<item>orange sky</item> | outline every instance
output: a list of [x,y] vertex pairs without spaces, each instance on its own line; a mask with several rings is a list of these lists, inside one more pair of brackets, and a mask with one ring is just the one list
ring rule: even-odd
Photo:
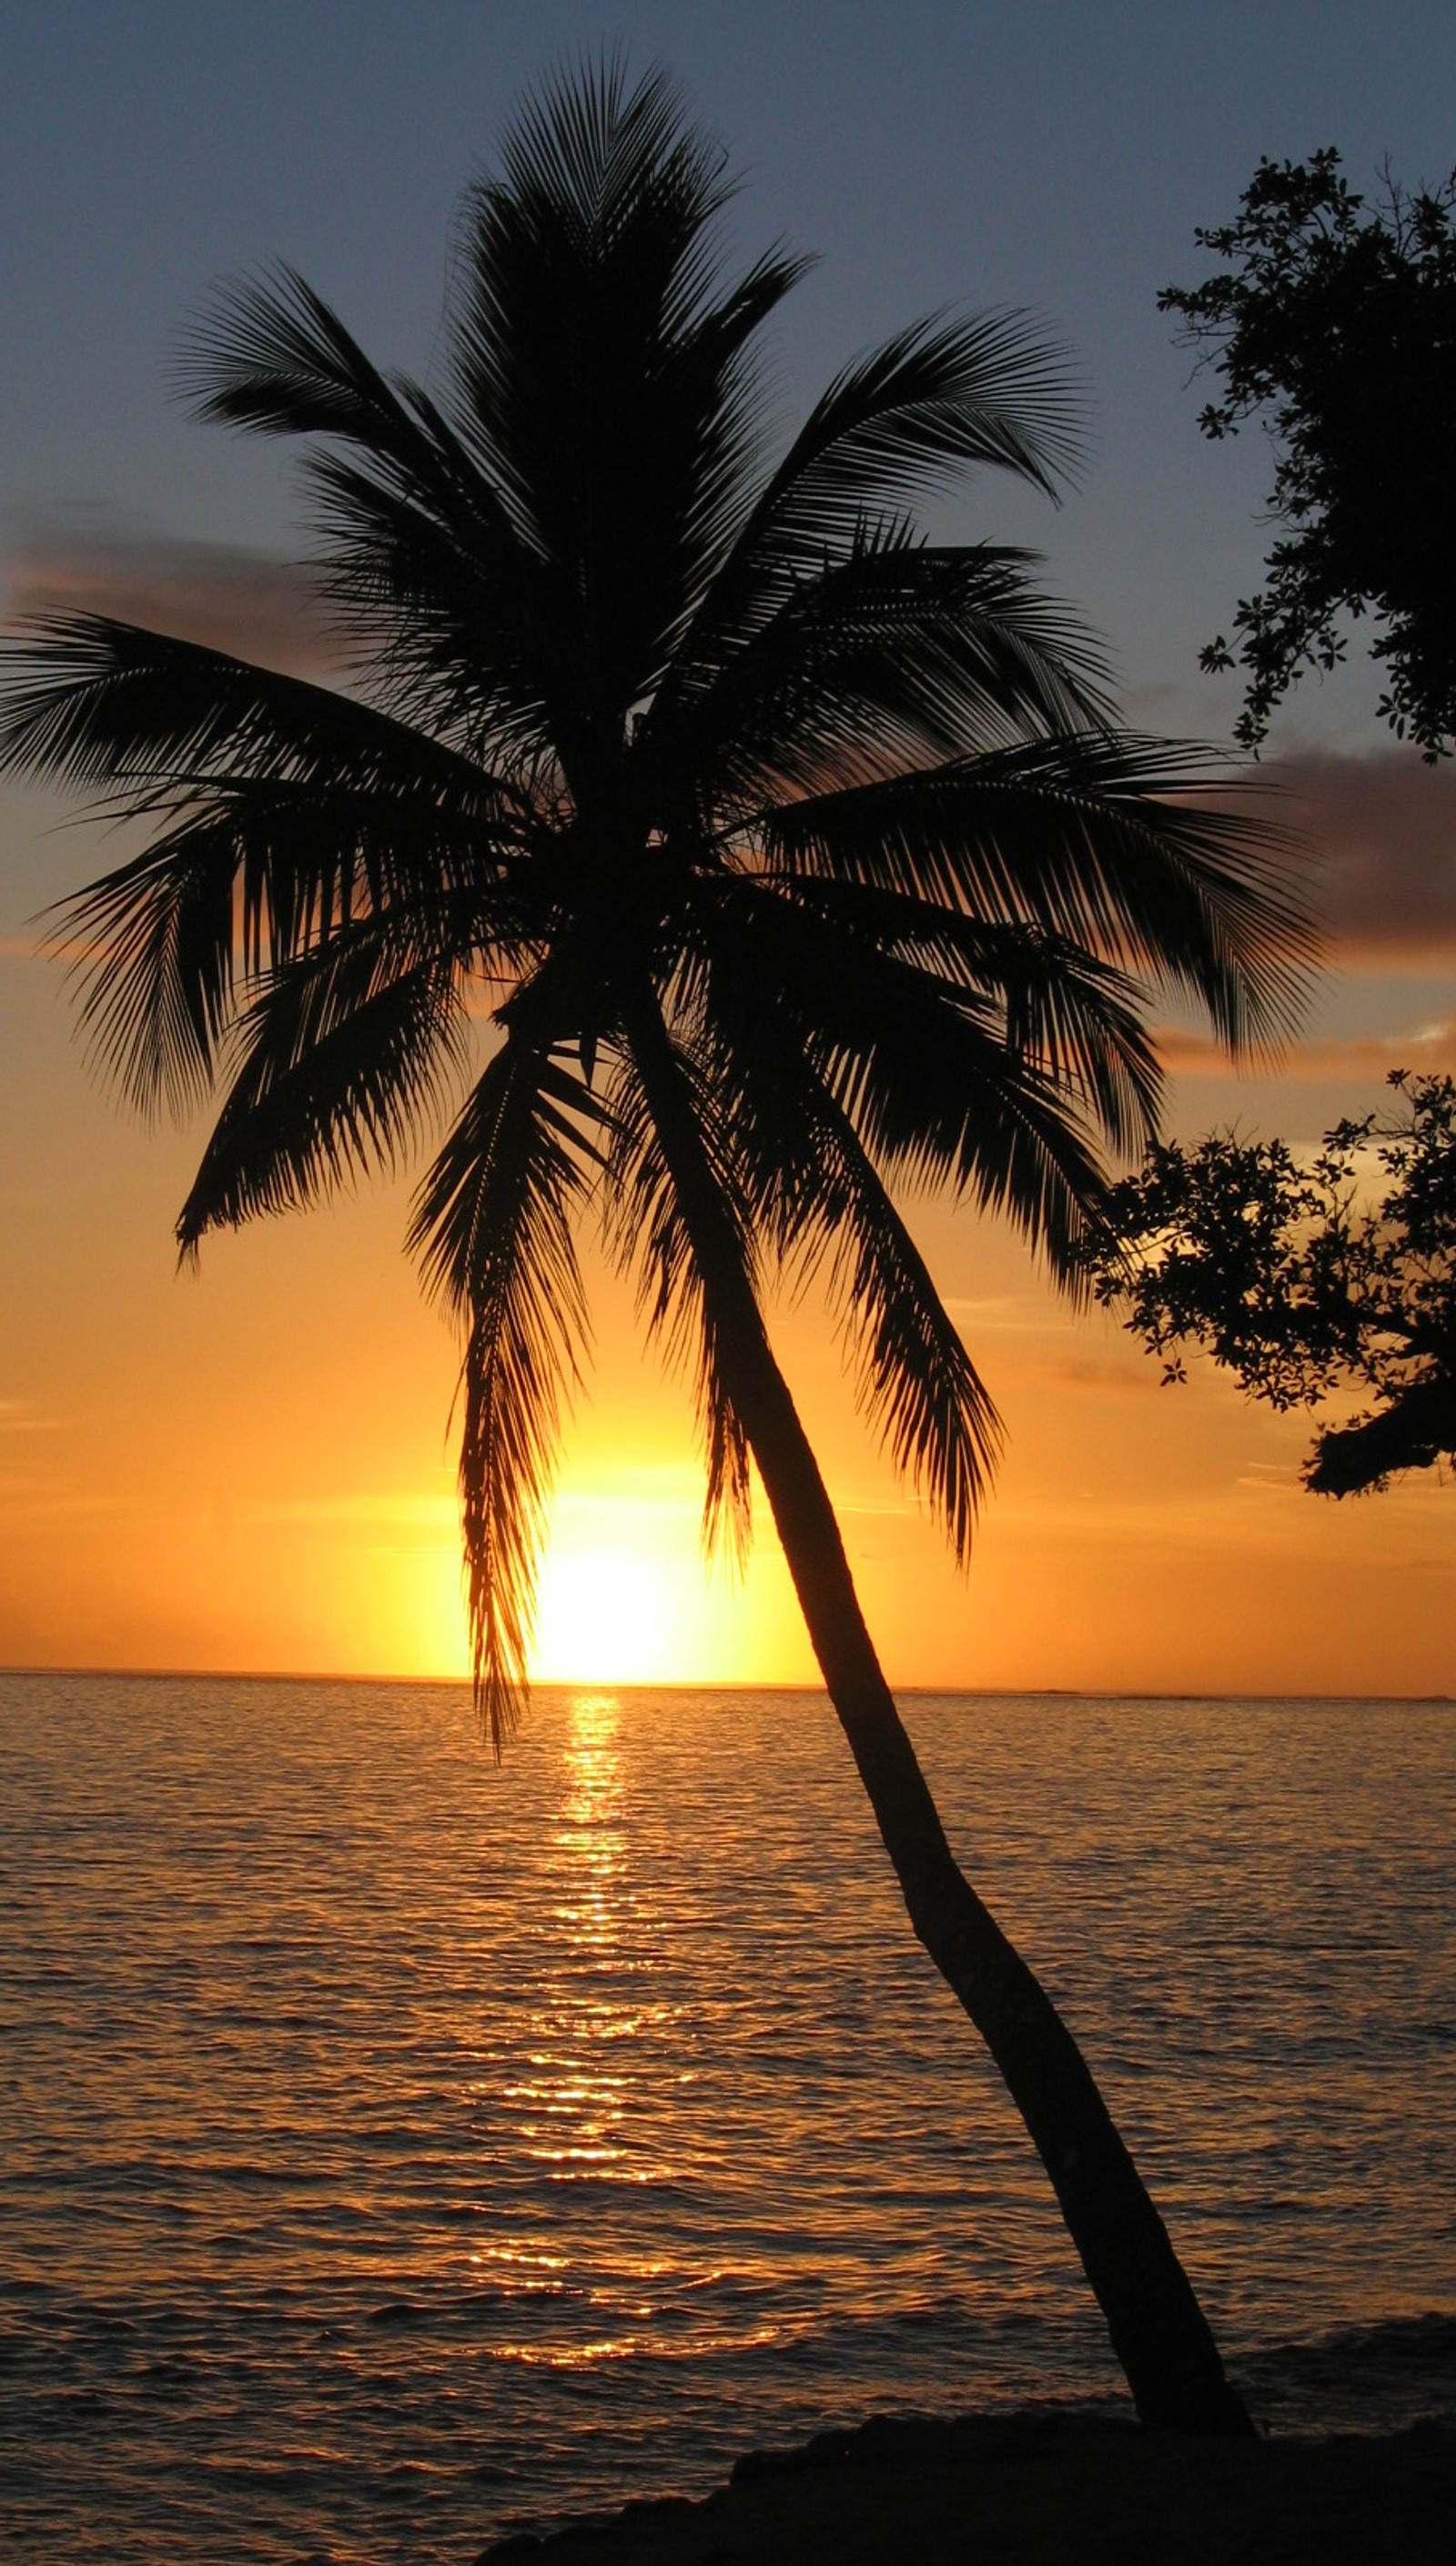
[[[1209,446],[1157,289],[1198,272],[1194,227],[1228,218],[1257,160],[1337,139],[1360,186],[1388,152],[1407,184],[1449,162],[1449,41],[1439,13],[1415,13],[1383,48],[1337,12],[1313,49],[1274,11],[1171,11],[1152,46],[1138,11],[850,10],[828,48],[818,10],[686,10],[627,0],[609,15],[637,67],[664,53],[752,178],[735,213],[746,254],[779,237],[828,253],[793,305],[770,365],[792,421],[849,356],[921,313],[989,304],[1027,307],[1078,353],[1096,420],[1088,475],[1060,512],[992,477],[947,503],[936,534],[1029,542],[1110,644],[1135,725],[1228,738],[1240,689],[1198,673],[1198,649],[1260,580],[1270,459],[1257,435]],[[140,1132],[86,1081],[55,966],[34,957],[29,919],[117,854],[42,798],[0,793],[0,1662],[459,1673],[465,1665],[449,1437],[454,1350],[401,1257],[405,1187],[207,1244],[198,1275],[176,1276],[170,1239],[201,1135]],[[1,168],[16,248],[0,276],[8,381],[0,480],[0,614],[52,599],[108,607],[293,665],[313,665],[319,639],[301,606],[299,493],[287,460],[199,427],[163,395],[166,356],[216,280],[284,255],[329,296],[382,364],[433,365],[453,204],[526,82],[583,42],[580,0],[540,0],[534,11],[378,10],[346,42],[330,11],[91,11],[80,47],[66,11],[9,12]],[[777,1340],[823,1457],[885,1664],[901,1684],[1440,1690],[1452,1686],[1456,1495],[1429,1475],[1365,1503],[1321,1504],[1298,1488],[1307,1423],[1271,1417],[1206,1370],[1180,1394],[1104,1318],[1069,1319],[1006,1241],[942,1209],[921,1223],[926,1250],[1005,1415],[1009,1449],[966,1581],[875,1457],[818,1311],[783,1314]],[[1231,1118],[1299,1142],[1379,1102],[1385,1065],[1452,1066],[1456,1005],[1456,778],[1391,749],[1360,646],[1333,685],[1304,688],[1273,740],[1322,862],[1335,963],[1287,1079],[1240,1089],[1181,1038],[1175,1123],[1188,1136]],[[811,1664],[766,1524],[744,1588],[702,1580],[689,1402],[637,1344],[619,1286],[602,1282],[597,1376],[568,1444],[542,1607],[544,1674],[805,1680]]]
[[[458,1674],[465,1666],[449,1436],[454,1349],[400,1254],[407,1184],[207,1243],[197,1274],[175,1273],[169,1235],[198,1136],[138,1129],[94,1088],[83,1067],[55,968],[12,942],[0,959],[5,1322],[0,1380],[0,1662]],[[1270,1417],[1205,1366],[1180,1393],[1100,1314],[1077,1318],[1042,1288],[1014,1243],[970,1216],[935,1207],[916,1219],[935,1272],[1004,1412],[1009,1447],[967,1580],[874,1452],[818,1306],[781,1311],[776,1338],[841,1507],[849,1550],[889,1673],[901,1685],[1432,1691],[1451,1679],[1456,1516],[1451,1489],[1427,1475],[1374,1500],[1332,1506],[1299,1490],[1305,1421]],[[595,1263],[597,1370],[568,1441],[542,1598],[537,1673],[571,1679],[811,1680],[811,1661],[764,1508],[747,1581],[703,1573],[697,1541],[701,1483],[685,1393],[642,1348],[623,1286]],[[1297,1075],[1255,1089],[1205,1075],[1183,1081],[1177,1120],[1190,1132],[1227,1120],[1307,1138],[1337,1113],[1378,1101],[1378,1041],[1427,1028],[1424,1057],[1444,1057],[1427,973],[1334,984]],[[1327,1029],[1359,995],[1388,1036]]]

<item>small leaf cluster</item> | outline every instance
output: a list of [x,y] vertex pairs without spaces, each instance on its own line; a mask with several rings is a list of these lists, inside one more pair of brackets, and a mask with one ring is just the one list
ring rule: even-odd
[[1221,395],[1204,406],[1198,425],[1215,441],[1262,417],[1276,451],[1269,514],[1286,531],[1270,547],[1264,591],[1237,604],[1231,641],[1221,634],[1201,654],[1207,670],[1243,669],[1248,683],[1236,738],[1256,752],[1282,699],[1307,669],[1329,672],[1345,656],[1348,622],[1370,614],[1380,628],[1370,649],[1387,679],[1379,713],[1431,761],[1449,753],[1456,730],[1456,622],[1450,611],[1456,548],[1449,494],[1456,428],[1456,172],[1439,187],[1405,191],[1386,173],[1373,204],[1347,185],[1336,149],[1323,148],[1302,163],[1262,159],[1233,224],[1196,231],[1197,244],[1229,263],[1197,288],[1166,287],[1157,305],[1182,319],[1181,340],[1222,378]]
[[1401,1102],[1395,1122],[1372,1115],[1335,1125],[1307,1165],[1281,1141],[1259,1143],[1217,1134],[1190,1150],[1174,1144],[1150,1152],[1141,1173],[1111,1188],[1107,1227],[1085,1258],[1096,1299],[1121,1311],[1126,1327],[1163,1360],[1166,1381],[1184,1380],[1183,1347],[1201,1346],[1253,1396],[1279,1411],[1320,1406],[1341,1390],[1373,1394],[1375,1405],[1348,1421],[1322,1429],[1305,1468],[1306,1484],[1321,1493],[1339,1495],[1381,1487],[1399,1470],[1425,1466],[1456,1449],[1456,1081],[1398,1073],[1389,1082]]

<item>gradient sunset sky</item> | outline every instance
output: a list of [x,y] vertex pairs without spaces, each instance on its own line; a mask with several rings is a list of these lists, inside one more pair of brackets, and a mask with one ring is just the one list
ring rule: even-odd
[[[457,204],[524,87],[552,63],[619,41],[634,69],[665,61],[745,175],[737,238],[750,253],[780,234],[822,258],[783,316],[775,349],[786,425],[846,358],[919,314],[964,305],[1029,305],[1079,352],[1095,419],[1085,485],[1059,512],[985,475],[935,517],[939,533],[1030,541],[1109,642],[1132,723],[1226,741],[1239,690],[1199,675],[1196,651],[1257,582],[1270,458],[1257,435],[1211,448],[1194,429],[1199,397],[1155,295],[1204,273],[1193,227],[1229,218],[1258,159],[1337,144],[1353,181],[1442,179],[1456,160],[1456,26],[1449,5],[976,6],[973,0],[649,6],[415,0],[23,6],[6,10],[1,134],[0,607],[87,602],[306,669],[321,647],[290,564],[306,547],[288,453],[192,425],[165,396],[166,360],[215,281],[284,255],[331,300],[376,359],[430,375]],[[8,788],[0,799],[0,1663],[459,1674],[466,1665],[448,1424],[457,1354],[400,1254],[410,1177],[207,1246],[197,1275],[176,1274],[171,1229],[202,1135],[133,1124],[88,1077],[58,966],[37,950],[36,913],[118,855],[58,801]],[[849,1553],[890,1677],[903,1685],[1420,1692],[1450,1688],[1456,1636],[1456,1493],[1427,1474],[1365,1503],[1321,1504],[1297,1484],[1308,1421],[1273,1418],[1204,1367],[1177,1393],[1110,1323],[1060,1306],[1006,1236],[944,1205],[912,1212],[935,1273],[1006,1417],[1010,1443],[967,1581],[867,1440],[823,1315],[811,1302],[779,1313],[775,1338],[842,1508]],[[1456,1068],[1456,783],[1394,747],[1372,717],[1377,685],[1363,666],[1294,697],[1265,762],[1309,836],[1332,965],[1278,1079],[1234,1080],[1188,1028],[1172,1029],[1174,1128],[1280,1131],[1296,1144],[1381,1101],[1388,1066]],[[688,1394],[640,1344],[622,1286],[601,1271],[596,1373],[567,1444],[543,1596],[537,1672],[571,1679],[811,1680],[813,1667],[764,1511],[746,1585],[703,1577]]]

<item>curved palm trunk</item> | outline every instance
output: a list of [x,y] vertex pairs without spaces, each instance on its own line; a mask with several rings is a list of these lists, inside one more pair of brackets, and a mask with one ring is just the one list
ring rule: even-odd
[[1226,2378],[1214,2338],[1174,2248],[1074,2039],[1038,1979],[999,1927],[958,1867],[864,1625],[828,1492],[765,1332],[737,1240],[720,1203],[672,1048],[655,1005],[645,1005],[629,1023],[632,1048],[711,1311],[723,1379],[757,1461],[819,1664],[870,1802],[915,1932],[984,2039],[1048,2172],[1144,2425],[1210,2435],[1250,2434],[1250,2417]]

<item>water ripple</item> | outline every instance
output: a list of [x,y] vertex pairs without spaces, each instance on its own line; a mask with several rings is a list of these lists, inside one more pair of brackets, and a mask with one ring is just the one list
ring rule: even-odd
[[[874,2410],[951,2410],[1043,2393],[1115,2396],[1118,2387],[1043,2181],[990,2070],[909,1932],[827,1705],[811,1696],[545,1695],[502,1772],[480,1752],[465,1699],[448,1689],[0,1677],[0,2497],[29,2553],[132,2561],[465,2560],[490,2536],[570,2506],[711,2481],[737,2449]],[[1079,2029],[1220,2329],[1273,2420],[1384,2423],[1456,2408],[1456,1722],[1447,1706],[921,1699],[908,1712],[959,1852]]]

